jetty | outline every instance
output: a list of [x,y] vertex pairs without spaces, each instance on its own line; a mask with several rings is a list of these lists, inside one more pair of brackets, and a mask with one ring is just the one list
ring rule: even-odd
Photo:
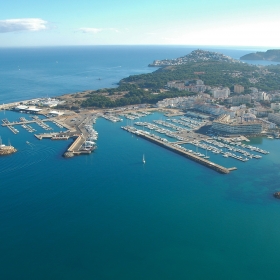
[[223,174],[227,174],[231,172],[230,171],[238,169],[236,167],[228,168],[222,166],[208,160],[204,158],[202,158],[178,147],[167,141],[166,142],[156,138],[151,135],[144,133],[140,130],[132,129],[125,127],[122,128],[137,135],[138,136],[158,145],[183,156],[196,162]]

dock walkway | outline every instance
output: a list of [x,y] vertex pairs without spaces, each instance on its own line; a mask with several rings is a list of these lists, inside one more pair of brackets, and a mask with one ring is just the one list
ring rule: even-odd
[[152,137],[146,134],[145,134],[138,130],[137,130],[132,132],[136,134],[136,135],[149,141],[159,145],[174,152],[190,159],[201,164],[218,172],[224,174],[228,174],[232,170],[236,170],[236,168],[227,168],[212,162],[204,158],[199,157],[195,155],[184,150],[182,150],[171,144],[172,143],[162,141],[158,139]]

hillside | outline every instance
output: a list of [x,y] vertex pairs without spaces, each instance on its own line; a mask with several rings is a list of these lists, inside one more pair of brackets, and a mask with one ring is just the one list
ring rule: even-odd
[[[64,105],[68,107],[94,107],[103,108],[116,107],[143,103],[154,104],[159,101],[167,98],[191,95],[196,93],[185,91],[179,91],[176,89],[168,89],[166,86],[168,81],[191,81],[199,79],[203,80],[205,85],[212,87],[222,86],[231,88],[236,84],[242,84],[247,92],[250,87],[256,87],[261,91],[267,91],[280,90],[280,65],[262,66],[257,66],[239,62],[237,63],[231,59],[224,61],[223,56],[219,54],[218,59],[214,60],[212,53],[197,51],[183,63],[174,65],[162,66],[154,72],[146,74],[134,75],[128,77],[121,80],[118,87],[114,88],[107,88],[94,91],[89,91],[73,95],[71,101]],[[209,57],[207,60],[205,56]]]
[[218,86],[224,86],[231,87],[235,84],[242,84],[245,88],[256,87],[263,91],[280,90],[280,74],[279,76],[280,67],[275,66],[274,68],[266,67],[259,67],[243,63],[232,63],[216,61],[206,61],[200,62],[191,62],[181,65],[163,67],[152,73],[130,76],[120,81],[121,86],[128,83],[135,84],[141,88],[146,88],[157,89],[162,88],[166,85],[168,81],[179,80],[192,80],[199,79],[203,80],[205,84],[213,87]]
[[274,49],[276,50],[268,50],[265,52],[260,52],[252,53],[245,55],[240,58],[242,60],[262,60],[271,61],[280,62],[280,50]]
[[156,60],[148,66],[155,67],[175,66],[187,64],[191,62],[192,62],[215,61],[233,63],[239,63],[241,62],[230,57],[220,53],[209,51],[207,51],[198,49],[193,51],[189,54],[179,58],[173,59]]

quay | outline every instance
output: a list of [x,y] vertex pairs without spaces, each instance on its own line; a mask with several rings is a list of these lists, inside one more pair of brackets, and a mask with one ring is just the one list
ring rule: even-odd
[[66,158],[69,154],[77,155],[86,154],[90,154],[91,152],[91,150],[80,150],[81,146],[85,143],[86,139],[83,135],[79,135],[68,149],[66,153],[65,154]]
[[45,139],[43,138],[49,139],[53,137],[56,133],[44,133],[42,134],[34,134],[35,137],[40,140]]
[[58,140],[68,140],[69,138],[69,136],[67,135],[62,135],[58,133],[54,133],[56,132],[52,133],[48,133],[38,134],[34,134],[34,135],[37,139],[41,140],[47,138],[45,139]]
[[182,116],[186,114],[183,112],[174,113],[170,112],[172,113],[165,113],[164,116],[169,117]]
[[214,163],[206,159],[197,156],[193,154],[186,151],[184,151],[176,147],[171,145],[170,143],[161,141],[141,132],[142,131],[136,130],[138,131],[129,131],[133,133],[134,133],[138,136],[163,147],[174,152],[190,159],[196,162],[214,170],[218,172],[223,174],[227,174],[231,172],[230,171],[238,169],[236,167],[228,168],[222,166]]

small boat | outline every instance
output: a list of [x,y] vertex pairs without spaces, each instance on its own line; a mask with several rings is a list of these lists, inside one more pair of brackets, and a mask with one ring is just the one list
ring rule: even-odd
[[279,192],[275,192],[273,195],[275,198],[280,199],[280,192],[278,191]]
[[208,159],[211,157],[207,155],[207,149],[205,149],[206,153],[205,157],[203,158]]
[[143,164],[145,164],[145,157],[143,153],[143,160],[142,158]]

